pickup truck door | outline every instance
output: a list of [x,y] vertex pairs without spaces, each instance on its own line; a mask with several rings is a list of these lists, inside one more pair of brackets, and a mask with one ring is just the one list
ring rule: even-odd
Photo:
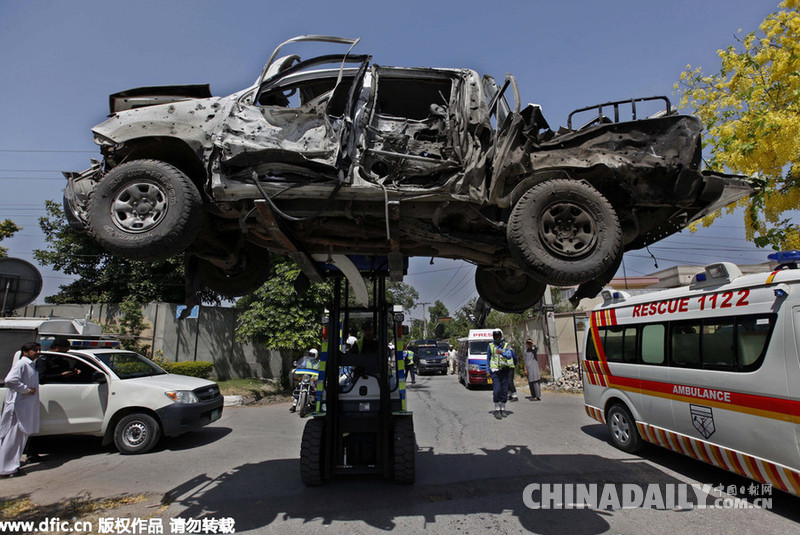
[[96,434],[101,432],[108,401],[108,382],[98,383],[95,374],[102,371],[81,358],[70,355],[58,355],[67,362],[68,370],[80,370],[76,375],[65,376],[61,379],[54,378],[40,385],[40,435],[73,434]]
[[357,95],[357,88],[363,76],[369,56],[336,56],[314,58],[289,67],[261,84],[252,97],[246,96],[235,105],[215,141],[224,173],[229,177],[251,178],[253,171],[263,180],[284,180],[299,176],[306,178],[337,178],[340,170],[346,171],[342,155],[349,137],[353,100]]

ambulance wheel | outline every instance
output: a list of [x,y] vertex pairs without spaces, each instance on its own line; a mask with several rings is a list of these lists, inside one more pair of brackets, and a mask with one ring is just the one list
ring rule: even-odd
[[643,443],[637,429],[635,420],[628,409],[623,405],[619,403],[615,403],[609,409],[607,415],[607,424],[611,435],[611,439],[614,446],[623,451],[630,453],[635,453],[639,451],[643,448]]
[[314,418],[307,421],[303,433],[301,444],[301,450],[300,469],[302,482],[307,486],[321,486],[323,482],[323,477],[322,448],[324,433],[324,419],[320,418]]
[[416,448],[412,417],[405,417],[398,417],[394,419],[393,467],[394,469],[394,481],[399,484],[413,484],[415,480],[415,454]]

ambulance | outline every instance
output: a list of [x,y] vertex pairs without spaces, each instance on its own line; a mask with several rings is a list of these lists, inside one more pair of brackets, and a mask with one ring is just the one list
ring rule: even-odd
[[775,271],[743,276],[736,265],[724,262],[710,265],[694,276],[690,286],[632,297],[623,292],[603,290],[604,303],[592,311],[582,359],[586,414],[609,427],[613,445],[627,452],[638,452],[646,441],[800,496],[800,348],[800,252],[776,253],[769,257],[781,263]]
[[488,345],[493,339],[493,332],[500,329],[470,329],[466,338],[459,339],[459,345],[457,357],[458,375],[459,382],[463,384],[468,390],[478,385],[491,385],[492,381],[486,365]]

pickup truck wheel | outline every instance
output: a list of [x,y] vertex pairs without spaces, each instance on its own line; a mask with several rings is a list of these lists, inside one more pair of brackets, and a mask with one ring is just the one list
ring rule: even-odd
[[114,442],[119,451],[123,454],[138,454],[145,453],[153,448],[159,440],[161,434],[161,430],[157,421],[152,417],[143,413],[134,413],[125,416],[116,424],[114,435]]
[[102,247],[110,252],[133,260],[155,260],[167,258],[183,252],[195,238],[201,229],[202,199],[196,187],[182,171],[164,162],[153,160],[136,160],[117,166],[104,176],[90,195],[88,203],[88,231]]
[[255,246],[240,251],[238,264],[227,271],[203,259],[198,259],[197,269],[200,284],[226,297],[239,297],[250,293],[261,287],[269,279],[271,261],[269,252],[265,249]]
[[586,182],[567,179],[552,179],[535,185],[522,196],[513,208],[509,221],[507,235],[512,254],[529,267],[533,276],[545,283],[560,286],[577,284],[594,279],[608,270],[621,254],[622,246],[622,234],[619,221],[610,203],[593,187]]
[[477,291],[486,303],[500,312],[513,313],[521,312],[538,304],[545,292],[546,284],[535,280],[526,273],[506,268],[493,268],[486,266],[478,266],[475,275],[475,283]]

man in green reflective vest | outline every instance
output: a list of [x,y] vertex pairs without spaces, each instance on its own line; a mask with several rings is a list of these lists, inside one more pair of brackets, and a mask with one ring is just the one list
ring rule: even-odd
[[503,338],[503,334],[499,329],[493,332],[493,341],[488,344],[487,357],[487,370],[491,375],[493,387],[494,415],[496,419],[501,419],[507,416],[505,406],[508,395],[508,387],[510,378],[514,368],[513,353],[508,343]]

